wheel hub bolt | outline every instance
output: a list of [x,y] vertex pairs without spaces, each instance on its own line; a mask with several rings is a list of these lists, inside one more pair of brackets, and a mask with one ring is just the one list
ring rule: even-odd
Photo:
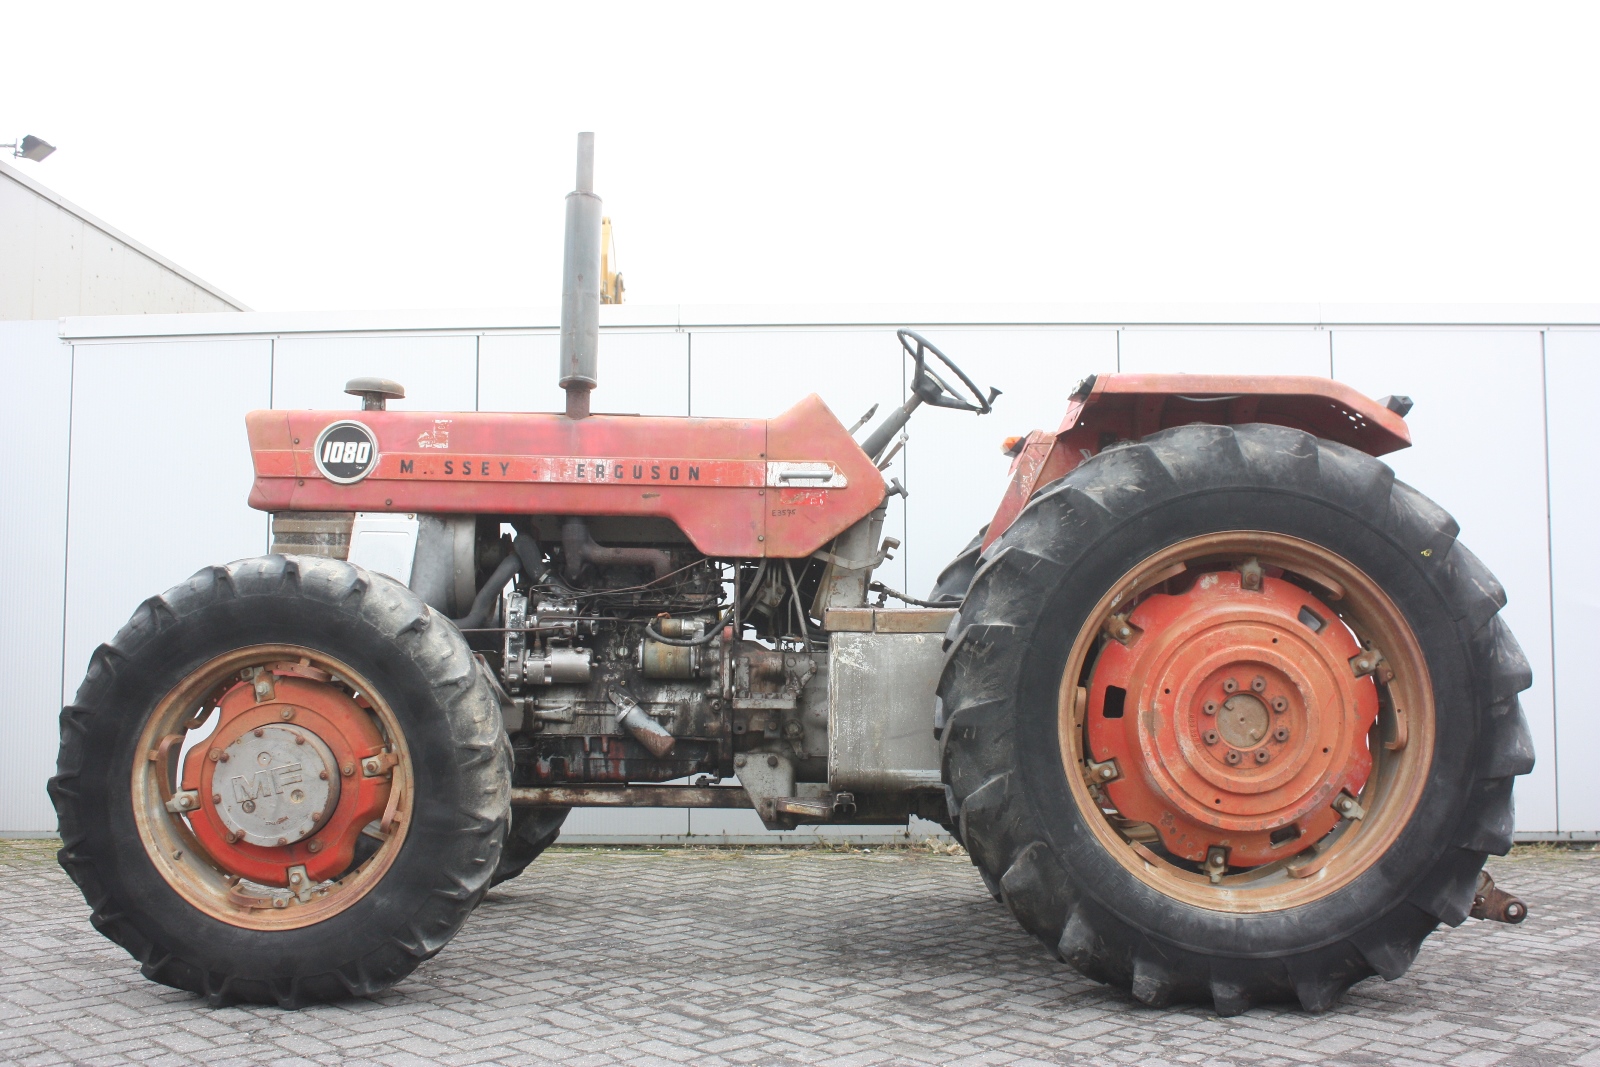
[[1258,675],[1251,681],[1251,689],[1258,693],[1265,690],[1266,682],[1263,676]]
[[354,765],[350,763],[345,763],[341,769],[343,776],[351,776],[354,772]]
[[1218,739],[1218,735],[1216,731],[1212,730],[1208,730],[1202,735],[1204,742],[1208,745],[1213,745],[1217,743]]
[[253,731],[255,737],[260,738],[264,736],[264,729],[258,728]]
[[323,843],[320,841],[310,841],[307,846],[308,850],[312,853],[317,853],[321,851],[323,847]]
[[1223,682],[1222,687],[1225,692],[1230,694],[1236,691],[1238,687],[1236,680],[1230,677]]
[[211,798],[213,804],[217,804],[221,802],[221,793],[213,793]]
[[1226,762],[1231,765],[1236,765],[1242,761],[1242,754],[1236,750],[1229,750],[1225,757]]
[[1266,749],[1258,749],[1255,753],[1255,761],[1259,764],[1264,764],[1271,759],[1271,753]]
[[282,719],[287,721],[294,718],[295,712],[293,708],[289,707],[283,707],[280,713]]
[[1285,697],[1279,696],[1272,699],[1271,704],[1274,712],[1282,713],[1287,710],[1288,703]]
[[1203,707],[1203,713],[1208,716],[1215,715],[1217,711],[1217,704],[1213,701],[1207,701]]
[[1290,735],[1290,731],[1286,725],[1281,725],[1275,729],[1273,736],[1275,740],[1281,742],[1287,741]]

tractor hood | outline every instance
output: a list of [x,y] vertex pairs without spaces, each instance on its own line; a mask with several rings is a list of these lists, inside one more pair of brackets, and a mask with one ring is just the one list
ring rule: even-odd
[[594,415],[577,421],[555,413],[258,410],[245,417],[256,477],[248,503],[263,511],[341,511],[508,515],[650,516],[672,520],[699,550],[710,556],[799,558],[810,555],[881,504],[886,488],[880,473],[821,399],[813,393],[777,418],[766,420]]

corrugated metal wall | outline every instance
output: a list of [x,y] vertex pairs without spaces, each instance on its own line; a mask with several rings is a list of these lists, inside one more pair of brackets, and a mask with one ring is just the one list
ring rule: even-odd
[[[891,471],[912,493],[891,507],[890,532],[905,544],[884,578],[915,593],[927,590],[940,568],[989,516],[1005,478],[1002,437],[1058,422],[1074,381],[1106,369],[1331,374],[1374,396],[1409,393],[1417,448],[1389,457],[1397,472],[1455,514],[1467,544],[1505,581],[1508,618],[1535,669],[1535,686],[1523,696],[1539,753],[1539,767],[1517,787],[1518,829],[1523,834],[1595,836],[1600,830],[1600,781],[1586,769],[1600,757],[1600,725],[1586,681],[1599,648],[1588,627],[1600,606],[1600,584],[1586,564],[1600,515],[1586,401],[1600,384],[1600,330],[1472,327],[1158,327],[970,326],[926,329],[980,383],[1006,390],[989,418],[926,410],[912,422],[913,441]],[[94,645],[114,633],[137,604],[202,566],[264,551],[266,518],[244,507],[250,472],[241,416],[254,407],[354,407],[342,384],[359,373],[394,377],[408,388],[407,408],[547,411],[559,406],[553,331],[84,342],[64,344],[51,323],[0,324],[0,401],[13,449],[0,486],[0,534],[8,560],[0,575],[0,661],[8,681],[0,781],[0,831],[45,831],[54,823],[42,786],[53,765],[58,698],[71,696]],[[897,344],[889,327],[716,327],[605,330],[596,410],[699,415],[773,415],[808,391],[818,391],[846,424],[873,404],[897,402],[905,387]],[[759,835],[751,812],[593,812],[575,813],[568,836]]]

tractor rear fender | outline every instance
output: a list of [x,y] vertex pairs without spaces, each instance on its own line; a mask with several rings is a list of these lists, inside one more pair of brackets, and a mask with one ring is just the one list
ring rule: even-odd
[[1371,399],[1343,383],[1316,376],[1148,374],[1100,374],[1085,379],[1075,388],[1061,426],[1055,431],[1034,431],[1026,436],[1015,455],[1007,488],[982,545],[986,549],[1006,530],[1036,493],[1114,443],[1138,440],[1162,429],[1196,423],[1227,425],[1266,423],[1299,429],[1377,457],[1409,446],[1412,441],[1402,414],[1411,406],[1407,398]]

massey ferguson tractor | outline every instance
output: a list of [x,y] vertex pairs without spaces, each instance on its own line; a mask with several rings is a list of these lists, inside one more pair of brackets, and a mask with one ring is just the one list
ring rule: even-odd
[[[991,893],[1061,961],[1150,1005],[1207,1001],[1224,1015],[1280,1000],[1323,1011],[1363,977],[1403,975],[1431,930],[1471,916],[1519,922],[1527,910],[1481,871],[1512,843],[1512,785],[1534,762],[1520,701],[1530,668],[1499,614],[1504,590],[1458,539],[1455,521],[1376,458],[1409,445],[1405,397],[1373,401],[1330,379],[1096,374],[1063,398],[1063,422],[1013,442],[1009,484],[924,600],[886,589],[873,575],[898,544],[881,533],[893,487],[881,473],[920,406],[987,413],[995,399],[917,333],[898,334],[914,367],[908,398],[859,439],[813,394],[774,418],[682,418],[590,413],[597,378],[600,200],[592,191],[592,135],[580,136],[577,190],[567,198],[560,413],[422,412],[390,408],[405,391],[381,378],[350,382],[359,410],[255,410],[245,420],[256,473],[248,503],[273,515],[272,553],[206,569],[146,603],[93,655],[75,700],[62,711],[58,772],[49,784],[64,842],[58,858],[93,908],[93,925],[136,957],[148,978],[223,1002],[302,1004],[382,991],[443,948],[494,884],[523,873],[577,805],[751,808],[768,828],[937,820],[965,847]],[[361,564],[364,528],[385,521],[389,541],[387,573]]]

